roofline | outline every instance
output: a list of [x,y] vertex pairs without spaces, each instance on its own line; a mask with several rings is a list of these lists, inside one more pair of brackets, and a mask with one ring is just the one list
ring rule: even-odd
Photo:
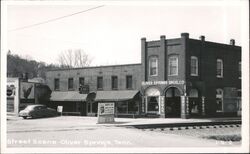
[[[237,45],[232,45],[224,43],[209,41],[205,40],[204,42],[213,44],[226,46],[231,47],[236,47],[241,48],[241,46]],[[182,37],[178,38],[173,38],[165,39],[166,41],[171,40],[171,41],[176,40],[180,40],[181,38]],[[160,38],[159,40],[150,40],[145,42],[147,42],[151,43],[152,42],[160,42]],[[202,40],[193,38],[189,38],[187,39],[197,41],[202,42],[200,41]]]
[[125,64],[111,65],[96,66],[79,67],[77,68],[59,68],[51,70],[46,71],[48,72],[53,71],[57,71],[72,70],[87,69],[101,68],[114,67],[128,66],[139,65],[143,65],[140,63],[135,63],[131,64]]
[[[207,43],[220,46],[229,47],[235,47],[233,48],[237,47],[235,48],[241,48],[241,46],[237,45],[232,45],[224,43],[221,43],[209,41],[204,40],[206,41],[203,42]],[[198,39],[194,39],[190,38],[190,40],[200,42],[202,41]]]

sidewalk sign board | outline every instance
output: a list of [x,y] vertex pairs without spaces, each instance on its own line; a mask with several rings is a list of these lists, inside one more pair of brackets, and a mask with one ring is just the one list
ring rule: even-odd
[[57,113],[58,111],[61,115],[62,117],[63,106],[58,106],[57,109]]
[[103,103],[98,103],[98,123],[110,123],[114,122],[114,114],[115,106],[114,102],[107,102]]

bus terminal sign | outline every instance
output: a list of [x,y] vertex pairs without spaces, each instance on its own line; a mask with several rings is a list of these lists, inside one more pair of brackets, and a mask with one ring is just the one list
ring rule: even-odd
[[142,86],[151,85],[181,85],[185,84],[185,81],[183,80],[167,80],[165,81],[144,81],[142,82]]

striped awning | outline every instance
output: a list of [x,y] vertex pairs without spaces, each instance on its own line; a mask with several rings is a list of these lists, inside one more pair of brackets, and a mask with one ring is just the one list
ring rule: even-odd
[[53,91],[51,95],[50,101],[86,101],[87,95],[88,94],[81,94],[77,91]]

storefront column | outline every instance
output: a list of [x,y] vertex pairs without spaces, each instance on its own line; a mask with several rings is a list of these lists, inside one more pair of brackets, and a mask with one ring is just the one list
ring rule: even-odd
[[165,118],[165,96],[159,96],[159,113],[161,118]]
[[186,119],[190,118],[189,117],[189,100],[187,96],[181,96],[181,118]]
[[143,107],[146,107],[144,109],[144,113],[147,113],[147,105],[148,103],[147,96],[145,96],[145,101]]
[[205,116],[205,98],[206,97],[202,96],[202,116]]

